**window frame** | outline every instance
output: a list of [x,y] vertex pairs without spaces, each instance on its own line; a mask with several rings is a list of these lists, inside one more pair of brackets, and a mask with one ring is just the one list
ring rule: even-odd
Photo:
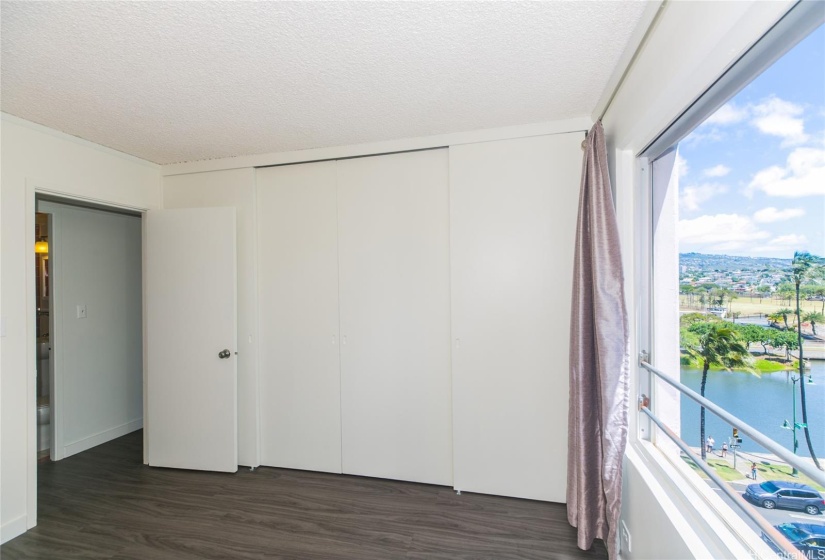
[[[706,90],[633,156],[633,182],[635,189],[632,214],[637,224],[633,231],[634,249],[633,289],[637,324],[635,352],[641,358],[648,355],[650,364],[656,365],[656,356],[650,353],[655,346],[656,323],[655,319],[656,295],[653,291],[655,270],[654,253],[655,235],[653,225],[655,188],[652,171],[656,161],[678,146],[678,142],[811,33],[825,22],[825,9],[819,2],[799,1],[792,5],[781,18],[723,72]],[[690,523],[692,515],[684,515],[675,525],[689,521],[685,527],[695,535],[713,534],[715,542],[703,540],[702,544],[711,556],[720,548],[737,557],[775,557],[774,553],[753,529],[699,477],[681,460],[676,461],[662,453],[657,444],[656,428],[644,414],[632,414],[628,461],[637,461],[649,469],[656,481],[667,488],[669,498],[684,508],[691,508],[696,524]],[[652,396],[652,410],[656,413],[656,383],[651,373],[637,366],[633,381],[637,395]]]

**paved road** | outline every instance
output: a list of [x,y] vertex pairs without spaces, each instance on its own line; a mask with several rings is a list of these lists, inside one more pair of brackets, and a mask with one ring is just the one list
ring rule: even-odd
[[[757,512],[771,524],[776,525],[783,523],[811,523],[825,526],[825,514],[821,513],[815,516],[809,515],[802,511],[779,509],[769,510],[758,506],[754,506]],[[736,512],[756,533],[761,535],[761,530],[756,523],[746,516],[738,506],[723,492],[717,486],[713,481],[706,479],[706,481],[732,510]],[[754,482],[747,478],[742,480],[732,481],[728,484],[741,494],[745,492],[747,485]],[[737,465],[737,470],[748,477],[750,460],[740,460]],[[763,463],[776,462],[776,458],[766,454],[750,454],[749,458],[762,457]],[[715,453],[713,458],[725,460],[732,468],[733,466],[731,454],[723,458]],[[764,482],[760,472],[759,482]],[[696,453],[700,451],[695,448]]]
[[[761,507],[755,506],[755,508],[765,519],[773,525],[792,522],[801,523],[812,523],[825,525],[825,514],[821,513],[816,516],[811,516],[801,511],[777,509],[769,510]],[[718,488],[714,482],[708,479],[707,482],[726,503],[753,529],[760,535],[762,530],[748,517],[741,510],[727,495]],[[731,485],[741,493],[743,493],[749,481],[744,483],[731,482]]]

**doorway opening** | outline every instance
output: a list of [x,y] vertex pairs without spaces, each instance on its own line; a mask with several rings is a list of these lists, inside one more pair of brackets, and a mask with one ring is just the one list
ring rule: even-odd
[[85,204],[73,200],[37,195],[35,217],[35,288],[36,346],[37,462],[57,461],[143,428],[142,225],[140,213],[102,206]]

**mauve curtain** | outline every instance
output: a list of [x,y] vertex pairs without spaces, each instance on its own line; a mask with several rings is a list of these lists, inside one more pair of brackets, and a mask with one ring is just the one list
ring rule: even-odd
[[567,509],[569,522],[578,529],[578,547],[588,550],[596,537],[605,540],[611,560],[617,558],[617,527],[621,506],[622,460],[626,445],[629,390],[628,324],[624,299],[623,274],[618,231],[608,172],[606,146],[601,122],[596,122],[587,136],[583,164],[576,241],[571,321],[568,447]]

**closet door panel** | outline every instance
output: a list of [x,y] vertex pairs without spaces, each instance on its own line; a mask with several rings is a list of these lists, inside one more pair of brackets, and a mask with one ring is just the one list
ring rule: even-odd
[[342,439],[344,473],[448,485],[452,484],[450,345],[448,156],[445,149],[338,161],[338,168],[342,395]]
[[568,354],[574,244],[582,152],[580,146],[583,134],[573,133],[450,147],[452,328],[454,342],[453,363],[454,486],[461,490],[560,502],[566,501],[567,412],[568,408]]
[[335,176],[335,161],[261,169],[257,171],[259,290],[261,461],[263,465],[341,473],[340,406],[337,216]]

